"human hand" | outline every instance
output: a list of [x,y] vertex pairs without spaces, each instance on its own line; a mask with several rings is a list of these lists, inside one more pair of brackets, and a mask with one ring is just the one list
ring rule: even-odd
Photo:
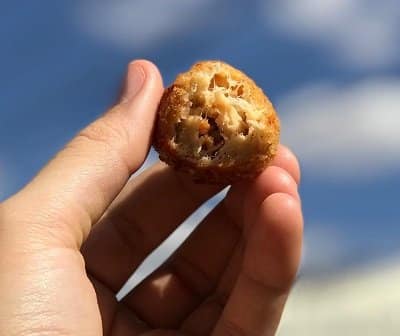
[[272,165],[253,181],[234,185],[226,197],[208,216],[168,263],[146,280],[119,304],[113,296],[140,262],[190,214],[202,203],[218,191],[220,187],[195,184],[187,177],[159,163],[136,178],[128,181],[130,175],[141,166],[149,147],[156,109],[163,90],[161,78],[155,66],[145,61],[137,61],[129,65],[125,88],[120,102],[103,116],[82,131],[22,190],[0,205],[0,335],[94,335],[175,335],[179,333],[191,335],[274,335],[287,297],[297,271],[301,252],[302,230],[302,215],[297,186],[300,176],[297,160],[287,148],[281,146]]

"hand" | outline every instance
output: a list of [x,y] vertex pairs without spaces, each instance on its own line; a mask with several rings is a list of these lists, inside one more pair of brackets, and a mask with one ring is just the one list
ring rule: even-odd
[[129,65],[125,88],[119,103],[103,116],[82,131],[21,191],[0,205],[0,335],[113,335],[175,335],[179,332],[190,335],[274,335],[287,297],[297,271],[301,252],[302,230],[302,215],[297,186],[300,174],[296,157],[282,145],[273,164],[253,181],[233,186],[227,196],[211,213],[171,260],[118,304],[114,298],[115,293],[144,258],[204,201],[220,190],[217,186],[197,185],[160,162],[136,178],[128,181],[130,175],[141,166],[148,150],[157,106],[163,90],[161,77],[155,66],[145,61],[136,61]]

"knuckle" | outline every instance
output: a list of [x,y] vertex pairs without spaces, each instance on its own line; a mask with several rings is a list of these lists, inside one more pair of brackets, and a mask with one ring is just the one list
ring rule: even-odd
[[69,151],[82,153],[83,148],[87,148],[83,151],[93,154],[94,153],[102,154],[97,157],[107,157],[107,160],[117,162],[122,164],[130,169],[127,151],[129,149],[130,137],[128,129],[112,114],[100,118],[79,132],[77,136],[64,148]]
[[102,117],[91,124],[85,128],[78,134],[77,138],[86,141],[107,146],[110,146],[114,143],[127,140],[127,135],[125,131],[124,133],[124,128],[114,124],[107,119],[106,117]]

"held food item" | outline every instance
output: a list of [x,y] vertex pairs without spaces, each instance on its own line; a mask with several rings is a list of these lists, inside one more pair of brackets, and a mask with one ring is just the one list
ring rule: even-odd
[[279,120],[271,103],[260,88],[248,77],[240,71],[225,63],[218,61],[204,61],[196,64],[187,72],[178,75],[175,81],[164,93],[159,106],[154,141],[154,146],[158,152],[161,160],[181,171],[189,172],[197,182],[225,184],[255,177],[267,166],[276,153],[279,140],[280,127]]

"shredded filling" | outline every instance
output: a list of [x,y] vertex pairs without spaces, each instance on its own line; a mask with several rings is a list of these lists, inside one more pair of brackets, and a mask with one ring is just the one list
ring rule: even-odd
[[188,156],[199,158],[199,157],[206,158],[213,160],[217,157],[232,134],[246,136],[249,134],[250,127],[247,120],[246,107],[242,107],[249,103],[244,98],[244,86],[240,82],[226,76],[226,74],[217,72],[209,77],[206,84],[203,77],[196,82],[191,83],[187,106],[181,115],[181,119],[175,124],[175,134],[174,141]]

